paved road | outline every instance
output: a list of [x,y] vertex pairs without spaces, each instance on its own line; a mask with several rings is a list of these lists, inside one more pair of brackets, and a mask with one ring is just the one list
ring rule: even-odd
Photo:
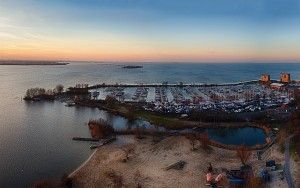
[[295,188],[295,187],[292,176],[291,177],[290,166],[290,154],[289,150],[290,146],[290,140],[293,136],[293,135],[289,137],[288,137],[285,142],[285,162],[284,169],[286,180],[288,184],[288,187],[291,188]]

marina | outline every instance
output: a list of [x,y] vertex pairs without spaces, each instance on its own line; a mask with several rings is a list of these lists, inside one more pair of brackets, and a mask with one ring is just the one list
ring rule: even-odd
[[[102,118],[111,122],[116,130],[133,126],[124,118],[96,108],[89,108],[73,105],[72,101],[67,102],[73,107],[67,107],[59,100],[49,101],[25,102],[21,99],[28,88],[34,87],[53,88],[58,84],[62,84],[67,88],[82,83],[87,83],[94,85],[105,82],[107,86],[89,89],[89,92],[96,91],[95,96],[97,100],[104,99],[110,91],[105,91],[109,84],[118,86],[124,88],[124,103],[135,103],[132,98],[139,84],[148,89],[147,104],[155,104],[155,87],[146,86],[146,84],[157,83],[157,87],[162,87],[162,83],[167,81],[166,94],[169,103],[179,103],[184,100],[198,96],[199,100],[207,101],[206,107],[212,107],[213,102],[208,102],[212,99],[207,95],[211,87],[214,91],[218,88],[224,88],[223,83],[234,83],[243,80],[256,80],[262,72],[269,72],[272,78],[277,78],[281,71],[290,72],[293,78],[297,78],[300,68],[300,64],[253,64],[249,65],[243,64],[183,64],[171,65],[163,64],[143,65],[143,69],[123,69],[122,66],[91,63],[71,63],[66,66],[14,66],[1,66],[0,75],[2,81],[1,90],[1,102],[3,110],[0,114],[2,133],[0,138],[2,145],[0,163],[2,176],[0,180],[2,187],[29,187],[36,181],[44,178],[59,179],[66,173],[70,173],[84,162],[92,153],[89,147],[91,145],[89,141],[83,142],[72,141],[72,137],[90,137],[86,123],[89,119]],[[261,137],[255,138],[254,134],[263,135],[258,131],[251,130],[251,134],[243,134],[249,132],[244,129],[233,129],[225,132],[228,136],[221,140],[220,135],[214,135],[215,131],[208,131],[211,138],[220,142],[234,144],[244,143],[255,144],[260,141]],[[177,88],[183,97],[178,96],[177,102],[173,98],[172,90]],[[236,135],[243,135],[244,140],[240,142],[230,140]],[[234,87],[228,86],[240,96],[244,95],[238,92],[242,85]],[[286,95],[287,91],[278,91],[267,87],[268,91]],[[179,104],[176,109],[179,113],[187,106]],[[204,83],[215,83],[220,85],[206,87]],[[298,87],[298,83],[289,83],[290,87]],[[223,69],[223,72],[214,72],[215,69]],[[141,126],[145,125],[145,122],[136,122]],[[261,88],[265,86],[258,84],[254,87]],[[133,87],[124,87],[126,84],[135,86]],[[149,110],[156,110],[153,108],[149,105]],[[235,131],[235,135],[227,134]],[[182,81],[184,87],[179,87]],[[189,83],[200,83],[196,85]],[[117,142],[123,140],[118,138]],[[10,75],[14,75],[13,79]],[[159,102],[157,107],[159,110]]]
[[28,187],[33,188],[192,188],[300,188],[300,0],[226,1],[193,0],[189,1],[169,0],[113,0],[51,0],[38,1],[34,0],[0,0],[0,152],[0,188]]
[[268,109],[281,108],[287,108],[287,106],[293,99],[293,95],[294,89],[300,88],[297,84],[285,85],[283,89],[278,89],[268,85],[263,84],[258,81],[249,81],[249,82],[229,84],[201,85],[191,84],[144,84],[136,85],[132,84],[120,85],[108,85],[104,84],[99,87],[95,86],[91,86],[88,88],[93,100],[105,100],[108,96],[112,97],[121,102],[126,102],[148,104],[144,107],[152,111],[163,111],[169,113],[188,113],[194,110],[200,111],[203,110],[220,110],[226,112],[232,112],[236,113],[243,112],[248,112],[263,111]]

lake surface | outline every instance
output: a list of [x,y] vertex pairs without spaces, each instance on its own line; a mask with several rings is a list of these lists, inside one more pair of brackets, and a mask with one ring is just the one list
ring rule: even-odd
[[[86,124],[89,119],[103,118],[113,122],[115,127],[129,126],[126,120],[120,117],[113,116],[97,109],[79,107],[69,108],[60,102],[28,103],[21,100],[27,89],[33,87],[53,88],[58,84],[62,84],[68,87],[80,83],[98,84],[103,83],[160,83],[164,81],[171,83],[176,83],[181,81],[185,83],[214,83],[235,82],[258,79],[262,73],[269,73],[273,79],[278,79],[281,72],[290,72],[293,79],[299,79],[300,64],[172,64],[145,64],[142,69],[123,69],[121,65],[110,64],[82,63],[72,63],[65,66],[0,66],[0,161],[0,187],[27,187],[37,180],[48,178],[60,178],[64,173],[69,173],[81,164],[91,153],[88,143],[71,141],[73,136],[90,136]],[[227,138],[221,142],[229,141],[233,137],[238,140],[250,135],[245,132]],[[212,133],[215,139],[225,139],[219,134]],[[256,143],[262,138],[254,138]]]
[[209,139],[216,141],[220,143],[231,145],[237,145],[254,146],[258,144],[263,145],[265,142],[265,134],[263,130],[258,128],[248,127],[244,128],[232,128],[212,129],[207,129],[206,132],[208,133]]

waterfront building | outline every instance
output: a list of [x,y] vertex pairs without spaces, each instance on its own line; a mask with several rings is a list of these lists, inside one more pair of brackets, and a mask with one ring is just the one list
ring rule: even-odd
[[283,83],[290,83],[291,81],[291,77],[289,73],[281,73],[280,77],[280,81]]
[[284,84],[280,83],[273,83],[271,85],[270,83],[270,87],[273,89],[278,90],[283,90],[284,88]]
[[265,82],[270,82],[270,75],[268,74],[262,74],[260,80],[260,81]]

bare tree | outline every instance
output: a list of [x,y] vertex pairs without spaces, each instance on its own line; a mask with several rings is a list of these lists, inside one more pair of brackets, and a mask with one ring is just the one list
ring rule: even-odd
[[108,95],[107,97],[106,95],[105,101],[106,105],[110,108],[114,108],[118,101],[117,102],[116,98],[113,97]]
[[127,111],[127,116],[126,116],[128,120],[128,121],[132,122],[133,121],[136,119],[134,111],[135,111],[135,109],[133,105],[129,105],[127,108],[128,112]]
[[202,148],[206,150],[207,148],[208,150],[210,142],[209,137],[207,132],[203,133],[201,133],[197,135],[197,139],[200,141],[201,145]]
[[243,165],[247,165],[246,164],[248,161],[252,153],[246,146],[242,145],[241,147],[240,145],[236,151],[236,154],[237,156],[241,161]]
[[26,93],[25,97],[32,98],[37,96],[44,95],[46,92],[47,91],[43,88],[30,88],[32,89],[28,89],[26,92]]
[[126,157],[122,159],[122,162],[127,162],[128,158],[129,160],[129,155],[133,153],[134,151],[134,146],[132,145],[128,145],[122,148],[122,149],[124,152],[125,156]]
[[143,136],[145,129],[144,128],[139,126],[138,124],[135,129],[134,127],[134,131],[133,129],[135,137],[138,139],[142,139],[145,137]]
[[259,177],[252,177],[250,178],[246,181],[246,183],[245,188],[255,188],[259,187],[262,188],[266,187],[262,181],[263,180]]
[[197,139],[197,135],[194,133],[188,133],[188,135],[187,133],[185,137],[189,140],[192,147],[192,150],[195,150],[196,149],[195,146]]
[[156,135],[156,131],[154,127],[150,127],[148,130],[150,135],[151,135],[152,138],[152,142],[155,142]]
[[88,124],[91,134],[92,137],[97,139],[101,139],[111,135],[114,133],[114,129],[112,125],[108,122],[102,119],[98,119],[100,120],[90,120],[88,123]]
[[55,88],[55,92],[60,93],[62,93],[64,89],[64,86],[61,84],[57,85]]
[[114,170],[110,170],[106,172],[105,171],[105,175],[112,181],[114,186],[112,187],[119,188],[124,186],[124,181],[122,175],[120,175],[116,172]]

